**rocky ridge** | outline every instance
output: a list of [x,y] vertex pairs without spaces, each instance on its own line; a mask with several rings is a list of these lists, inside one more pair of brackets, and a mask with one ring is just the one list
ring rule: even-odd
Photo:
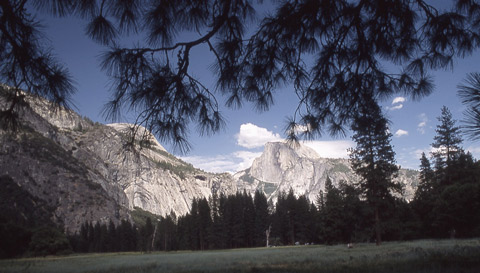
[[[53,208],[55,221],[64,225],[66,229],[76,231],[84,221],[113,221],[118,223],[122,219],[129,218],[129,212],[136,207],[160,215],[165,215],[171,212],[181,215],[188,212],[193,198],[209,197],[213,192],[232,194],[236,192],[236,184],[230,174],[213,174],[202,171],[168,153],[148,131],[141,127],[135,129],[139,138],[135,139],[133,146],[129,146],[129,134],[134,126],[127,124],[115,124],[105,125],[93,122],[71,111],[55,107],[49,102],[39,98],[27,97],[29,105],[19,109],[21,124],[21,130],[14,134],[0,130],[1,143],[0,150],[0,175],[10,176],[14,182],[34,196],[47,201],[48,205]],[[6,107],[0,96],[0,111]],[[8,88],[3,87],[0,92],[8,92]]]
[[[292,189],[296,195],[305,195],[313,202],[324,188],[327,174],[336,186],[342,180],[351,183],[358,181],[346,159],[321,158],[314,150],[302,145],[293,147],[281,142],[267,143],[262,155],[255,160],[250,168],[232,175],[226,173],[216,174],[202,171],[168,153],[150,132],[144,128],[122,123],[105,125],[93,122],[71,111],[55,107],[46,100],[26,96],[30,106],[19,109],[22,125],[19,133],[13,134],[0,130],[0,177],[8,176],[20,187],[36,198],[44,201],[53,212],[51,217],[55,222],[63,224],[67,230],[76,231],[84,221],[118,221],[130,218],[130,211],[136,207],[160,215],[165,215],[171,212],[181,215],[187,213],[194,198],[210,197],[212,192],[230,194],[244,190],[252,194],[257,190],[262,191],[274,202],[280,192]],[[405,199],[411,200],[417,182],[418,172],[410,170],[401,170],[398,178],[405,186]],[[6,107],[2,100],[1,92],[9,92],[4,86],[0,91],[0,111]],[[131,138],[134,131],[136,138]]]
[[[315,201],[318,196],[319,192],[325,190],[325,183],[327,176],[331,178],[333,184],[337,185],[342,181],[349,183],[357,182],[359,179],[353,172],[347,159],[342,159],[322,158],[312,149],[303,145],[297,145],[293,146],[282,142],[271,142],[266,144],[262,155],[254,160],[251,167],[234,175],[237,181],[239,190],[245,190],[251,193],[257,190],[265,192],[269,199],[275,200],[279,193],[283,191],[288,192],[291,188],[296,195],[306,195],[311,201]],[[413,170],[401,169],[396,179],[403,184],[405,189],[403,198],[410,200],[413,198],[414,190],[418,182],[418,172]]]

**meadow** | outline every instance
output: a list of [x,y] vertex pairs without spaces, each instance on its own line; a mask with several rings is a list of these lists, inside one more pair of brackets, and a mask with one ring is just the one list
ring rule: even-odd
[[226,250],[210,251],[196,251],[141,253],[117,253],[78,255],[59,257],[29,258],[8,260],[0,260],[0,273],[15,272],[75,273],[86,272],[98,273],[109,272],[129,273],[146,272],[182,272],[186,273],[211,272],[362,272],[480,272],[480,239],[467,239],[465,240],[424,240],[408,242],[387,242],[378,247],[373,244],[358,244],[348,249],[346,245],[326,246],[320,245]]

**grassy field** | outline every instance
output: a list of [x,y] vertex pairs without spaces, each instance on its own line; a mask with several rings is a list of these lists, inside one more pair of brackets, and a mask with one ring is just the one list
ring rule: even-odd
[[46,272],[50,273],[81,272],[126,272],[136,273],[145,272],[227,272],[231,273],[236,272],[423,272],[480,272],[480,239],[470,239],[468,240],[427,240],[408,242],[388,242],[378,247],[373,244],[360,244],[349,250],[345,245],[331,246],[304,246],[229,250],[217,251],[153,253],[146,254],[136,253],[123,253],[79,255],[60,257],[35,258],[11,260],[0,260],[0,272]]

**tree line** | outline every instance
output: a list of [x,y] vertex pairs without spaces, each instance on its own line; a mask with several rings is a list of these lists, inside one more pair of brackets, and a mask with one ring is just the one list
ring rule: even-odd
[[[423,152],[420,162],[420,177],[413,201],[409,202],[401,197],[401,185],[391,182],[399,167],[393,166],[394,154],[389,145],[390,134],[387,129],[386,122],[379,112],[371,111],[360,115],[354,137],[358,146],[351,150],[351,161],[354,169],[362,178],[359,183],[354,184],[341,181],[336,187],[328,176],[325,182],[325,190],[320,192],[315,200],[309,200],[305,195],[296,196],[293,191],[279,193],[275,203],[258,190],[252,195],[245,192],[227,196],[214,194],[210,198],[193,199],[189,213],[178,217],[173,213],[164,217],[147,218],[144,226],[137,228],[124,221],[119,227],[88,223],[84,224],[79,234],[71,237],[75,251],[117,251],[138,250],[143,251],[160,250],[165,251],[218,249],[303,244],[328,244],[366,242],[378,242],[382,240],[408,240],[426,238],[472,237],[480,236],[480,185],[480,163],[461,147],[462,139],[460,130],[447,107],[443,107],[432,146],[432,151],[430,160]],[[128,245],[115,245],[116,241]]]
[[[84,223],[76,234],[64,235],[58,226],[48,222],[49,217],[40,217],[44,211],[36,207],[41,202],[20,189],[10,177],[0,177],[5,186],[2,192],[2,214],[0,218],[0,258],[27,255],[48,255],[75,252],[156,251],[201,250],[303,244],[329,244],[367,242],[379,242],[379,235],[384,240],[407,240],[427,238],[480,237],[480,164],[470,153],[463,151],[460,130],[447,107],[443,107],[432,146],[430,157],[423,153],[420,160],[419,182],[413,200],[408,202],[399,194],[393,194],[397,186],[389,184],[396,169],[390,169],[393,160],[389,144],[389,134],[385,126],[385,120],[377,117],[373,123],[368,120],[376,115],[372,110],[373,116],[362,115],[358,123],[378,124],[378,128],[366,129],[369,125],[362,126],[355,131],[356,149],[351,151],[351,162],[358,160],[354,170],[364,170],[366,175],[356,172],[363,178],[357,183],[347,183],[341,180],[336,186],[327,176],[324,191],[320,192],[315,200],[310,200],[304,195],[296,196],[293,190],[279,193],[275,202],[268,200],[264,193],[257,191],[252,195],[245,192],[228,195],[213,193],[210,198],[193,199],[189,213],[178,217],[174,213],[164,216],[144,215],[144,220],[133,223],[124,219],[120,224],[93,222]],[[22,213],[7,205],[18,199],[14,196],[20,196]],[[28,218],[35,222],[23,222]],[[376,154],[364,151],[379,151]]]

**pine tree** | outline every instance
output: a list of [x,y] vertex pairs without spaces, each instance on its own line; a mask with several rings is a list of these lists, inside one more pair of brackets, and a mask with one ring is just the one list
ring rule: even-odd
[[[142,114],[143,125],[158,136],[178,144],[186,142],[189,122],[196,122],[202,134],[218,132],[224,123],[216,95],[207,88],[208,84],[195,77],[193,51],[203,47],[213,63],[217,77],[216,86],[228,97],[227,105],[238,106],[245,102],[253,102],[258,109],[267,109],[273,104],[276,87],[291,83],[300,99],[297,112],[289,127],[295,129],[296,123],[309,124],[309,135],[319,135],[326,129],[333,133],[341,132],[369,102],[363,98],[393,95],[400,93],[420,98],[433,92],[433,85],[427,69],[445,68],[452,65],[454,56],[467,55],[479,47],[476,29],[480,15],[477,1],[454,0],[447,9],[435,1],[375,0],[352,1],[348,0],[324,1],[272,1],[272,13],[267,13],[254,24],[256,1],[226,1],[216,0],[194,1],[104,1],[96,0],[82,1],[64,0],[34,1],[3,0],[0,4],[3,16],[0,31],[0,81],[14,87],[16,91],[8,102],[11,110],[0,112],[0,121],[15,117],[14,106],[26,101],[19,89],[64,103],[69,99],[74,89],[68,70],[55,60],[41,34],[35,12],[50,13],[57,16],[75,16],[87,20],[86,35],[101,44],[111,46],[111,50],[104,54],[103,70],[112,78],[113,97],[106,109],[114,119],[127,104]],[[138,40],[131,48],[118,47],[131,31],[139,31]],[[391,72],[390,65],[403,67],[402,73]],[[296,130],[287,130],[293,134]]]
[[287,208],[287,220],[288,224],[287,229],[288,243],[293,245],[297,242],[296,233],[297,233],[296,226],[297,211],[296,210],[296,198],[292,188],[290,188],[285,200]]
[[430,162],[426,156],[424,152],[422,152],[422,155],[420,159],[421,165],[420,163],[419,183],[416,190],[415,194],[415,198],[417,199],[429,194],[433,192],[434,186],[434,182],[435,174],[431,166]]
[[320,190],[320,191],[317,197],[316,203],[318,210],[316,219],[317,225],[316,224],[317,236],[317,240],[321,242],[323,242],[326,240],[324,234],[325,236],[325,221],[326,217],[325,200],[325,194],[323,190]]
[[451,166],[451,162],[462,152],[461,144],[463,140],[460,135],[460,128],[454,124],[457,122],[452,118],[452,114],[446,106],[442,106],[441,115],[438,119],[440,123],[437,127],[434,142],[431,146],[436,149],[432,154],[435,161],[435,168],[438,178],[449,185],[451,182],[448,172],[449,172],[448,168]]
[[265,233],[269,226],[269,217],[268,204],[267,199],[264,193],[261,193],[257,190],[254,195],[255,218],[254,229],[254,245],[258,247],[261,246],[265,246],[266,242],[266,238]]
[[211,216],[211,212],[210,207],[206,198],[201,198],[203,199],[198,200],[198,211],[196,219],[197,229],[198,227],[198,232],[199,250],[205,250],[209,248],[209,244],[208,240],[210,236],[209,233],[211,230],[212,221]]
[[310,220],[312,218],[310,212],[310,204],[308,199],[305,195],[301,195],[296,199],[294,209],[295,212],[294,217],[295,241],[303,244],[309,242],[310,234],[309,235],[311,229]]
[[359,184],[361,193],[364,194],[367,201],[374,211],[375,217],[375,234],[377,246],[381,243],[381,231],[380,210],[382,205],[391,195],[391,190],[401,192],[402,188],[400,184],[392,180],[397,174],[398,168],[395,162],[395,154],[390,144],[391,134],[388,129],[387,120],[383,116],[379,107],[372,103],[370,108],[364,108],[352,124],[352,129],[354,133],[352,138],[356,143],[356,148],[350,150],[350,160],[352,167],[356,174],[360,176],[361,180]]
[[439,193],[438,185],[436,185],[435,172],[431,167],[430,161],[423,152],[420,161],[421,162],[420,166],[419,183],[415,192],[414,200],[412,201],[411,205],[413,209],[418,217],[418,221],[420,224],[420,230],[418,231],[421,236],[432,236],[432,228],[433,216],[432,211]]
[[462,129],[471,140],[480,140],[480,72],[474,72],[468,74],[464,84],[458,86],[459,90],[458,93],[462,100],[462,102],[467,108],[464,113],[465,117],[463,121],[464,125]]
[[333,184],[329,176],[327,176],[325,183],[325,192],[324,221],[324,231],[323,237],[326,243],[329,244],[337,243],[341,242],[342,238],[343,214],[343,202],[342,197],[340,192]]
[[109,223],[108,227],[107,244],[107,251],[112,252],[118,251],[118,247],[117,234],[116,227],[112,220],[110,220]]
[[144,235],[143,233],[144,239],[144,250],[148,252],[148,251],[152,251],[152,243],[154,228],[154,226],[150,217],[147,217],[146,222],[144,229]]
[[362,241],[366,241],[366,230],[370,230],[370,226],[369,223],[371,218],[371,212],[365,202],[361,201],[359,191],[354,185],[346,183],[345,181],[340,181],[339,188],[342,198],[342,213],[341,211],[342,219],[342,242],[346,243],[350,243]]

